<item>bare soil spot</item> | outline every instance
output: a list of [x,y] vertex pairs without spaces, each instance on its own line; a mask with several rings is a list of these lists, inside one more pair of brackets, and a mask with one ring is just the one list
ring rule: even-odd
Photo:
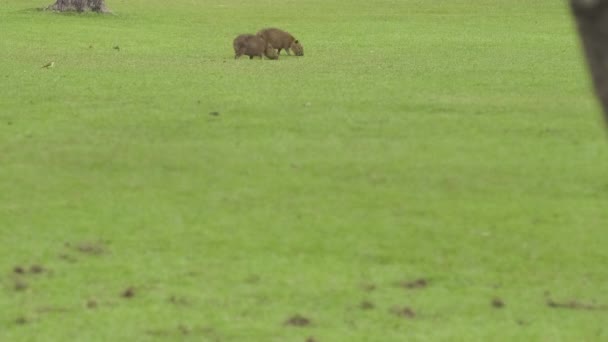
[[71,255],[63,253],[62,253],[58,255],[59,258],[65,261],[72,263],[74,263],[78,261],[78,259]]
[[420,278],[412,281],[403,281],[399,283],[399,286],[408,289],[418,289],[425,288],[427,287],[429,282],[425,279],[424,278]]
[[375,308],[375,304],[371,302],[366,300],[367,301],[363,301],[359,304],[359,308],[363,310],[371,310]]
[[99,304],[98,303],[95,299],[89,299],[86,304],[86,307],[90,309],[94,309],[98,307]]
[[122,297],[125,298],[131,298],[135,296],[135,288],[133,287],[128,287],[128,288],[124,290],[121,294]]
[[22,316],[21,316],[16,319],[15,320],[15,324],[20,325],[24,325],[30,322],[26,317]]
[[30,266],[29,272],[33,274],[39,274],[45,272],[45,269],[40,265],[35,264]]
[[33,274],[38,274],[42,273],[46,271],[44,267],[40,265],[36,264],[32,264],[27,270],[25,267],[19,266],[15,266],[13,269],[13,273],[20,275],[24,275],[28,273]]
[[311,336],[312,337],[308,337],[305,341],[306,342],[318,342],[318,340]]
[[505,303],[499,298],[497,297],[492,300],[491,305],[495,308],[499,309],[504,307],[505,305]]
[[104,242],[82,242],[72,247],[76,250],[82,253],[90,255],[101,255],[107,252],[107,248]]
[[296,314],[286,320],[284,324],[287,325],[292,326],[303,327],[308,326],[311,324],[311,320],[301,315],[297,314]]
[[578,310],[596,311],[603,310],[608,310],[608,305],[595,304],[595,303],[592,304],[584,303],[574,300],[566,302],[558,302],[548,298],[547,303],[548,306],[554,308],[558,308]]
[[416,314],[414,310],[409,307],[405,306],[406,307],[394,307],[390,312],[397,316],[411,319],[416,317]]

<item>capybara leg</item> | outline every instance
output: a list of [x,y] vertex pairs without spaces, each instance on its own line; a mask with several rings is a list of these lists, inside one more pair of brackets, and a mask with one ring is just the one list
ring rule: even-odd
[[280,55],[281,49],[280,47],[277,52],[278,55]]

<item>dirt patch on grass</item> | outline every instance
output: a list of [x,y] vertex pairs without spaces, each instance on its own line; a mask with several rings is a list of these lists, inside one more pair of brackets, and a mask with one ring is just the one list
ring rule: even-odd
[[134,287],[128,287],[128,288],[124,290],[121,294],[121,297],[129,299],[134,297],[136,293],[136,291]]
[[24,325],[30,322],[25,316],[21,316],[14,320],[15,324],[20,325]]
[[67,262],[74,263],[78,261],[78,259],[71,255],[64,253],[62,253],[58,255],[59,259],[63,260]]
[[305,327],[311,325],[312,323],[310,319],[298,314],[296,314],[287,319],[284,323],[284,325],[291,326],[301,327]]
[[318,340],[311,336],[312,337],[308,337],[305,341],[306,342],[318,342]]
[[428,280],[423,278],[419,278],[419,279],[408,281],[403,281],[398,283],[399,286],[403,288],[410,289],[420,289],[425,288],[428,286],[429,282]]
[[579,301],[575,300],[568,301],[562,302],[555,301],[551,299],[547,299],[547,306],[551,307],[551,308],[579,310],[595,311],[599,311],[608,310],[608,305],[597,304],[593,303],[589,304],[590,303],[583,303]]
[[107,247],[106,243],[101,241],[95,242],[80,242],[73,245],[69,244],[65,245],[81,253],[91,255],[101,255],[107,253]]
[[397,316],[405,318],[412,319],[416,317],[416,314],[414,310],[407,306],[403,306],[405,307],[394,307],[389,311],[393,314]]
[[42,273],[46,271],[41,265],[40,265],[35,264],[30,266],[29,272],[33,274],[38,274]]
[[46,272],[46,269],[42,266],[37,264],[33,264],[27,270],[25,267],[19,266],[15,266],[13,269],[13,273],[20,275],[31,274],[38,274]]
[[505,305],[504,301],[497,297],[493,299],[491,303],[492,307],[496,308],[497,309],[503,308]]
[[375,308],[375,304],[369,301],[365,300],[366,301],[362,301],[359,305],[359,308],[363,310],[371,310]]

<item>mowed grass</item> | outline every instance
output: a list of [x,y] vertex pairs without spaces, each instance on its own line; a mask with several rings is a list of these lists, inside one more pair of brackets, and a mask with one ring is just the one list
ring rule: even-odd
[[[107,1],[115,15],[65,15],[36,11],[45,1],[3,0],[0,5],[0,341],[144,341],[188,339],[198,341],[502,341],[599,341],[608,339],[608,268],[608,143],[565,4],[553,1],[492,0],[260,1]],[[270,25],[290,30],[304,45],[305,57],[282,56],[278,61],[233,59],[232,38]],[[398,284],[424,278],[428,285],[411,290]],[[310,321],[302,327],[284,323],[298,314]],[[567,309],[547,306],[548,301],[575,304]],[[33,264],[43,267],[41,274],[28,271]],[[408,307],[416,316],[395,314]],[[502,309],[492,306],[494,298],[504,302]],[[54,69],[40,68],[54,60]]]

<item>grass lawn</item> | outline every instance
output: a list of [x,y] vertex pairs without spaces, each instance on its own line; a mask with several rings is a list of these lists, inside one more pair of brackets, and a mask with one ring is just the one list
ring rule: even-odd
[[[566,3],[552,0],[415,0],[333,1],[311,0],[214,1],[106,0],[114,15],[64,15],[34,10],[53,1],[1,0],[0,9],[0,341],[318,341],[608,341],[608,141],[589,83]],[[292,32],[304,45],[305,57],[281,56],[278,61],[233,59],[232,38],[271,25]],[[40,68],[52,60],[55,68]]]

